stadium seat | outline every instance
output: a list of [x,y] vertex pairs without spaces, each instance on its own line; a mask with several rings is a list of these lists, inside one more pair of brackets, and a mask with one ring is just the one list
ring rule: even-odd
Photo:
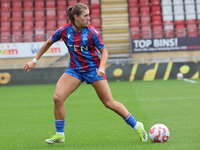
[[131,7],[137,7],[138,5],[138,0],[128,0],[128,6]]
[[45,41],[46,37],[45,39],[45,34],[44,30],[40,29],[36,29],[35,32],[35,39],[34,37],[35,41],[36,42],[40,42]]
[[66,19],[67,17],[67,13],[66,9],[58,9],[57,12],[57,19]]
[[166,24],[168,25],[164,25],[165,37],[168,38],[169,37],[170,38],[174,37],[174,28],[173,24]]
[[175,26],[176,30],[176,37],[185,37],[186,33],[185,32],[185,25],[183,24],[178,24]]
[[168,5],[172,5],[172,1],[170,0],[162,0],[161,5],[164,6]]
[[93,8],[100,8],[100,0],[90,0],[90,6],[91,10]]
[[23,10],[32,10],[33,8],[33,1],[23,1]]
[[149,0],[139,0],[140,4],[140,6],[149,6]]
[[186,14],[186,23],[189,24],[195,24],[196,22],[196,14]]
[[74,6],[77,2],[77,0],[68,0],[68,6]]
[[196,4],[200,4],[200,0],[196,0]]
[[135,16],[137,17],[132,17],[128,18],[130,19],[130,27],[137,26],[139,26],[140,25],[139,20],[139,16]]
[[175,15],[184,14],[184,9],[183,5],[174,5],[174,13]]
[[160,15],[154,15],[156,16],[152,16],[152,24],[155,25],[162,25],[162,16]]
[[35,10],[34,14],[35,13],[34,17],[35,15],[35,20],[44,20],[45,18],[44,10]]
[[183,0],[173,0],[173,4],[176,5],[183,5]]
[[67,19],[63,19],[61,20],[57,20],[57,28],[59,28],[65,25],[66,23],[67,25]]
[[141,32],[141,34],[143,39],[146,39],[151,38],[151,26],[142,26],[141,29],[142,34]]
[[188,5],[185,5],[185,13],[188,14],[192,14],[196,13],[195,10],[195,5],[191,4],[193,5],[189,4],[186,4]]
[[48,30],[46,30],[46,39],[47,41],[56,30],[50,29]]
[[22,12],[20,11],[12,11],[12,20],[15,21],[21,21],[22,19]]
[[12,42],[16,42],[14,43],[18,42],[22,42],[22,32],[20,31],[13,31],[12,34]]
[[10,11],[11,6],[9,1],[2,1],[1,4],[1,11]]
[[91,18],[91,22],[92,26],[93,26],[97,29],[100,29],[101,27],[101,18]]
[[129,16],[139,16],[139,11],[138,7],[129,7]]
[[146,16],[150,15],[150,7],[148,6],[142,6],[144,7],[140,7],[140,15],[143,16],[148,15]]
[[34,9],[37,10],[44,10],[44,1],[40,0],[42,1],[35,1],[35,5]]
[[36,20],[35,23],[35,29],[44,29],[45,28],[45,24],[44,20]]
[[159,6],[152,6],[151,9],[152,16],[159,15],[161,15],[162,14],[161,9],[161,7]]
[[194,0],[186,0],[184,1],[185,5],[190,4],[194,4]]
[[56,14],[55,9],[50,9],[52,10],[48,9],[50,10],[46,10],[46,19],[49,20],[56,19]]
[[0,40],[1,38],[1,43],[10,43],[10,38],[11,40],[10,35],[11,37],[10,32],[11,31],[3,31],[2,33],[1,31],[0,38],[1,36]]
[[151,6],[160,6],[161,5],[160,0],[151,0]]
[[67,8],[67,4],[66,0],[57,0],[57,9],[66,9]]
[[154,27],[153,25],[153,38],[163,38],[163,33],[162,26],[160,25],[157,26],[156,24]]
[[141,25],[144,26],[151,25],[151,21],[150,16],[141,16]]
[[29,11],[26,10],[24,11],[23,12],[23,20],[33,20],[33,11],[27,10]]
[[25,30],[23,33],[23,41],[26,42],[33,42],[33,30]]
[[10,31],[11,24],[10,21],[1,21],[1,31]]
[[51,29],[56,30],[56,20],[47,20],[46,23],[46,29]]
[[196,11],[197,9],[196,13],[199,14],[200,12],[200,4],[196,4]]
[[140,27],[139,26],[137,27],[133,27],[129,28],[131,29],[131,38],[134,39],[140,39]]
[[23,24],[23,30],[33,30],[33,20],[28,20],[30,21],[25,21],[23,22],[24,26]]
[[12,11],[21,11],[22,9],[22,5],[21,1],[12,1]]
[[162,15],[172,15],[173,14],[172,7],[171,5],[167,5],[165,6],[166,5],[162,6]]
[[187,27],[187,33],[188,37],[193,37],[197,36],[197,28],[196,24],[188,24]]
[[176,15],[174,16],[175,20],[175,25],[176,25],[180,24],[185,25],[185,21],[184,14],[180,14],[182,15]]
[[173,24],[174,23],[173,20],[173,16],[171,15],[165,15],[161,16],[163,17],[163,22],[165,25],[169,24]]
[[11,16],[10,11],[2,11],[1,14],[1,21],[10,21]]
[[82,3],[88,6],[89,8],[89,0],[79,0],[79,3]]
[[101,15],[100,8],[92,8],[94,9],[90,9],[91,13],[90,17],[92,18],[96,18],[94,17],[99,18],[101,17]]
[[20,21],[12,21],[12,31],[17,31],[22,30],[22,22]]
[[48,0],[48,3],[46,0],[46,9],[55,9],[56,7],[55,8],[56,4],[55,6],[55,1],[53,0]]

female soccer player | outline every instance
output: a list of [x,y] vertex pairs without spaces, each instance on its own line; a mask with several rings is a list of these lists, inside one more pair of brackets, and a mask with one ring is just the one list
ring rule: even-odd
[[[147,140],[147,134],[142,123],[135,120],[135,119],[121,103],[115,101],[112,96],[104,71],[108,56],[107,50],[99,34],[94,27],[90,25],[89,9],[86,5],[81,3],[77,3],[72,8],[72,6],[68,8],[68,12],[69,18],[71,22],[56,30],[54,34],[42,46],[33,60],[25,64],[24,68],[24,72],[32,70],[35,66],[40,57],[47,51],[52,44],[62,38],[66,45],[70,54],[70,61],[69,65],[67,69],[60,78],[57,83],[54,95],[53,97],[54,101],[54,112],[55,120],[56,134],[51,138],[44,141],[49,144],[59,143],[63,143],[65,140],[64,130],[65,120],[66,115],[64,102],[70,94],[74,91],[80,86],[81,82],[86,81],[87,84],[91,84],[94,88],[99,98],[106,107],[112,110],[122,117],[133,129],[135,129],[141,140],[141,141],[146,142]],[[98,49],[101,54],[101,59],[97,50]]]

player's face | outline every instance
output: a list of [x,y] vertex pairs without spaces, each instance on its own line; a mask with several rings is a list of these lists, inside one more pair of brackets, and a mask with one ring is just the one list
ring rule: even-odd
[[88,10],[83,10],[81,15],[79,16],[78,17],[77,22],[79,25],[79,27],[86,27],[90,22],[89,10],[87,9]]

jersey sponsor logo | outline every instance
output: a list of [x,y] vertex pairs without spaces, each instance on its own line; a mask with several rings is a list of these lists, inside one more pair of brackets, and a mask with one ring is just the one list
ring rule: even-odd
[[74,48],[74,51],[79,51],[88,50],[88,46],[81,46],[81,47],[78,45],[68,45],[68,46],[72,51]]

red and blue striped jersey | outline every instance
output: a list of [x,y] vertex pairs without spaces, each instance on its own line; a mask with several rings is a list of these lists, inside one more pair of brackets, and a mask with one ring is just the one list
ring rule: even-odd
[[99,68],[100,62],[100,57],[98,51],[99,50],[103,49],[105,45],[101,38],[99,34],[93,26],[89,25],[88,26],[83,28],[81,31],[77,32],[73,29],[73,26],[70,22],[62,27],[56,30],[55,32],[51,37],[52,41],[55,42],[61,39],[63,40],[68,48],[68,50],[70,54],[70,60],[69,67],[72,68],[79,70],[86,71],[95,70],[93,69]]

